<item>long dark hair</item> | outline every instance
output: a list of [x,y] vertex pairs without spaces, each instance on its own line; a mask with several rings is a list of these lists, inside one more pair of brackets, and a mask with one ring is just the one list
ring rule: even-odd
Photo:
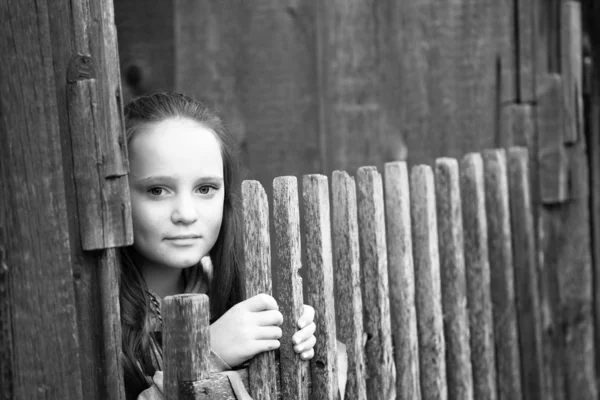
[[[182,94],[170,92],[162,92],[139,97],[127,105],[124,110],[127,139],[128,144],[144,125],[155,123],[171,118],[186,118],[196,121],[213,130],[220,144],[223,167],[225,193],[222,224],[217,240],[210,253],[215,272],[210,283],[210,296],[211,320],[216,320],[230,308],[244,298],[239,252],[240,248],[239,181],[239,167],[236,144],[218,114],[195,100]],[[148,386],[146,375],[150,372],[144,358],[149,351],[150,327],[149,297],[146,291],[146,284],[136,263],[137,255],[132,246],[121,250],[120,295],[123,358],[126,392],[134,397]]]

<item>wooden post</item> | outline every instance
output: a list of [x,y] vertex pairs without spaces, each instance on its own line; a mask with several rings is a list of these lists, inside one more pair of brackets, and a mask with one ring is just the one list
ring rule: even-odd
[[494,333],[491,288],[491,276],[488,255],[488,241],[487,220],[485,210],[485,202],[483,162],[479,153],[470,153],[461,160],[460,167],[460,179],[463,220],[466,276],[468,293],[467,298],[469,312],[471,353],[474,391],[474,399],[486,399],[493,400],[497,399],[496,364],[494,345]]
[[332,178],[333,208],[333,234],[334,264],[336,307],[339,324],[337,328],[338,336],[346,346],[348,358],[348,372],[345,396],[349,399],[366,400],[367,396],[366,387],[366,376],[364,346],[363,310],[360,271],[358,227],[356,197],[356,189],[354,179],[345,172],[341,171],[334,171]]
[[275,245],[277,250],[278,266],[276,273],[279,296],[278,303],[284,318],[282,327],[283,335],[280,341],[280,356],[281,394],[282,398],[292,400],[299,399],[308,400],[308,362],[303,360],[294,351],[291,337],[298,329],[297,322],[303,311],[302,279],[298,273],[301,267],[300,223],[299,212],[297,182],[296,177],[277,177],[273,183],[273,211],[275,235]]
[[315,349],[315,357],[311,360],[312,378],[312,394],[315,398],[333,400],[338,398],[337,360],[336,353],[336,336],[332,256],[330,225],[329,194],[326,177],[322,175],[305,175],[303,179],[303,192],[306,234],[306,253],[308,272],[308,293],[309,303],[315,308],[318,340]]
[[473,399],[473,388],[470,343],[469,320],[467,312],[467,293],[464,252],[461,200],[459,185],[459,173],[457,160],[448,158],[436,159],[435,174],[436,204],[437,213],[443,311],[444,315],[444,327],[446,347],[448,398],[452,400]]
[[488,234],[489,258],[491,274],[494,323],[494,333],[496,348],[499,400],[511,399],[518,400],[522,398],[518,331],[514,279],[514,273],[511,234],[509,200],[506,159],[504,150],[487,150],[482,153],[484,164],[486,213],[488,218]]
[[383,189],[381,176],[374,167],[360,167],[357,174],[358,186],[358,205],[359,239],[362,264],[362,290],[365,321],[365,331],[367,335],[366,352],[368,370],[367,391],[369,398],[378,399],[396,399],[395,371],[391,333],[391,328],[388,281],[387,251],[386,244]]
[[[253,181],[243,181],[242,186],[244,229],[244,255],[246,272],[245,276],[246,292],[247,296],[251,297],[261,293],[271,294],[272,289],[271,278],[271,263],[270,242],[267,197],[260,183]],[[257,355],[250,361],[249,372],[249,389],[251,395],[256,399],[277,400],[277,377],[278,371],[275,359],[275,351],[269,351]]]
[[441,302],[441,290],[436,211],[433,173],[430,166],[425,165],[414,166],[411,172],[411,198],[412,232],[416,285],[416,298],[419,341],[421,391],[423,399],[447,399],[446,362],[445,341],[443,331],[443,314]]
[[421,398],[421,394],[419,382],[419,363],[417,322],[415,300],[415,284],[410,207],[409,179],[406,162],[394,162],[385,164],[385,204],[387,235],[388,269],[389,276],[392,331],[394,342],[394,348],[396,372],[396,391],[399,400],[417,400]]
[[210,334],[209,328],[210,312],[208,296],[201,294],[183,294],[174,296],[168,296],[163,300],[162,313],[164,320],[164,338],[163,342],[164,362],[164,391],[166,400],[181,400],[185,397],[180,395],[180,383],[187,384],[209,378]]

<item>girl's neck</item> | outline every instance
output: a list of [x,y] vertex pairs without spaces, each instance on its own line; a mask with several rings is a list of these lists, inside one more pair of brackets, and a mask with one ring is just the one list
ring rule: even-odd
[[185,281],[182,269],[172,268],[162,266],[154,265],[150,263],[144,263],[141,269],[147,287],[154,292],[161,298],[171,295],[182,294],[185,288]]

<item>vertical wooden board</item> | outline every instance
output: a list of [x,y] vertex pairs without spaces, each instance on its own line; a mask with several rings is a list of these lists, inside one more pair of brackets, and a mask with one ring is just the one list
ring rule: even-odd
[[534,148],[535,140],[535,121],[534,106],[527,104],[514,104],[505,108],[507,119],[505,124],[506,128],[505,136],[511,140],[504,140],[503,147],[514,146],[524,146]]
[[49,22],[49,12],[45,2],[11,1],[0,4],[0,13],[8,23],[0,24],[0,50],[3,55],[0,71],[3,81],[0,90],[0,134],[3,144],[0,149],[0,175],[5,179],[1,202],[10,212],[5,214],[3,231],[9,234],[2,237],[3,263],[8,279],[8,312],[2,314],[2,319],[10,319],[12,338],[11,360],[12,396],[16,398],[38,399],[45,398],[82,399],[82,379],[79,366],[79,355],[67,220],[66,200],[60,143],[60,131]]
[[436,160],[435,169],[435,192],[438,229],[442,298],[446,351],[448,399],[473,399],[473,387],[470,343],[469,320],[467,310],[467,293],[465,267],[461,201],[459,182],[459,173],[457,160],[449,158],[441,158]]
[[[243,181],[242,186],[244,230],[244,251],[246,296],[251,297],[261,293],[271,294],[272,289],[271,276],[271,261],[268,202],[265,192],[260,183],[253,181]],[[249,372],[249,378],[250,394],[257,399],[273,400],[277,398],[278,391],[276,378],[278,372],[275,360],[275,351],[269,351],[257,355],[250,361]]]
[[363,324],[363,311],[360,270],[356,191],[354,179],[345,172],[341,171],[334,171],[332,176],[333,222],[332,234],[333,242],[335,291],[336,299],[336,313],[339,323],[337,327],[338,337],[346,346],[348,361],[348,369],[345,396],[349,399],[366,400],[367,396],[366,387],[366,372],[363,338],[364,331]]
[[297,181],[295,177],[277,177],[273,183],[273,214],[275,234],[275,246],[277,253],[278,267],[276,273],[277,285],[280,295],[277,302],[284,317],[282,328],[283,335],[280,341],[280,352],[281,396],[286,399],[308,399],[308,362],[303,360],[294,351],[291,338],[298,329],[297,322],[303,311],[302,279],[298,273],[301,267],[300,219],[299,214]]
[[115,21],[119,39],[118,45],[124,105],[137,96],[152,90],[168,90],[174,88],[174,56],[173,37],[174,33],[173,0],[162,1],[149,7],[146,1],[140,0],[114,1],[114,7]]
[[317,329],[315,336],[319,338],[315,347],[315,356],[311,362],[312,384],[312,397],[320,399],[334,400],[338,398],[338,369],[336,351],[336,328],[335,321],[333,269],[330,225],[329,194],[326,177],[322,175],[305,175],[303,179],[303,191],[306,244],[306,256],[308,271],[308,291],[309,303],[315,308]]
[[385,164],[385,202],[389,284],[392,330],[396,371],[396,388],[397,398],[403,400],[417,400],[421,398],[421,394],[419,382],[419,361],[417,323],[415,299],[415,284],[410,207],[409,179],[406,162],[395,162]]
[[511,231],[506,159],[504,150],[487,150],[482,153],[484,165],[485,187],[485,202],[488,225],[488,246],[491,275],[493,310],[499,399],[522,399],[522,393],[518,327],[514,282],[514,270],[511,237]]
[[487,222],[485,206],[485,192],[483,162],[480,153],[470,153],[463,157],[460,163],[460,183],[463,217],[465,264],[467,283],[467,300],[469,312],[472,371],[473,371],[474,399],[486,399],[493,400],[497,399],[496,360],[494,345],[494,332],[491,287],[491,278],[490,265],[488,257],[488,241]]
[[441,300],[440,265],[439,260],[434,180],[431,167],[424,165],[419,165],[412,168],[410,181],[413,249],[415,270],[417,318],[419,339],[419,347],[421,391],[423,399],[447,399],[446,362],[445,340],[443,330],[443,314]]
[[523,399],[549,399],[549,394],[545,393],[546,387],[543,360],[542,337],[542,328],[539,285],[537,266],[537,254],[532,206],[529,184],[529,178],[528,149],[515,147],[508,150],[508,178],[510,198],[513,256],[515,268],[515,278],[520,344],[523,390]]
[[569,0],[561,2],[560,25],[560,29],[561,73],[564,87],[563,92],[562,106],[564,107],[564,137],[565,143],[571,144],[577,142],[582,135],[583,123],[583,78],[582,74],[583,68],[582,23],[581,2]]
[[379,399],[392,399],[396,398],[395,368],[394,364],[391,331],[388,272],[385,229],[383,188],[381,177],[375,167],[362,167],[357,171],[359,240],[362,268],[362,288],[364,320],[364,327],[367,335],[366,348],[366,357],[368,370],[367,385],[367,392],[370,398]]
[[517,31],[516,42],[517,51],[516,55],[517,59],[517,64],[516,76],[518,84],[518,89],[517,98],[519,103],[533,103],[536,99],[536,81],[537,59],[536,54],[538,46],[544,46],[546,43],[540,43],[537,39],[537,27],[538,11],[536,6],[537,0],[516,0],[516,22],[515,27]]
[[208,296],[203,294],[183,294],[172,296],[166,296],[163,302],[162,311],[164,322],[164,393],[166,398],[170,400],[181,400],[179,382],[197,381],[209,378],[210,354],[210,312]]

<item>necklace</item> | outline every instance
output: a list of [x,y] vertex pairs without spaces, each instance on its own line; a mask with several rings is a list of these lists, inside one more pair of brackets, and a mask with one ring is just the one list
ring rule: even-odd
[[147,292],[154,307],[154,309],[159,320],[161,325],[162,325],[162,317],[160,311],[160,304],[157,298],[151,292],[147,290],[146,292]]

